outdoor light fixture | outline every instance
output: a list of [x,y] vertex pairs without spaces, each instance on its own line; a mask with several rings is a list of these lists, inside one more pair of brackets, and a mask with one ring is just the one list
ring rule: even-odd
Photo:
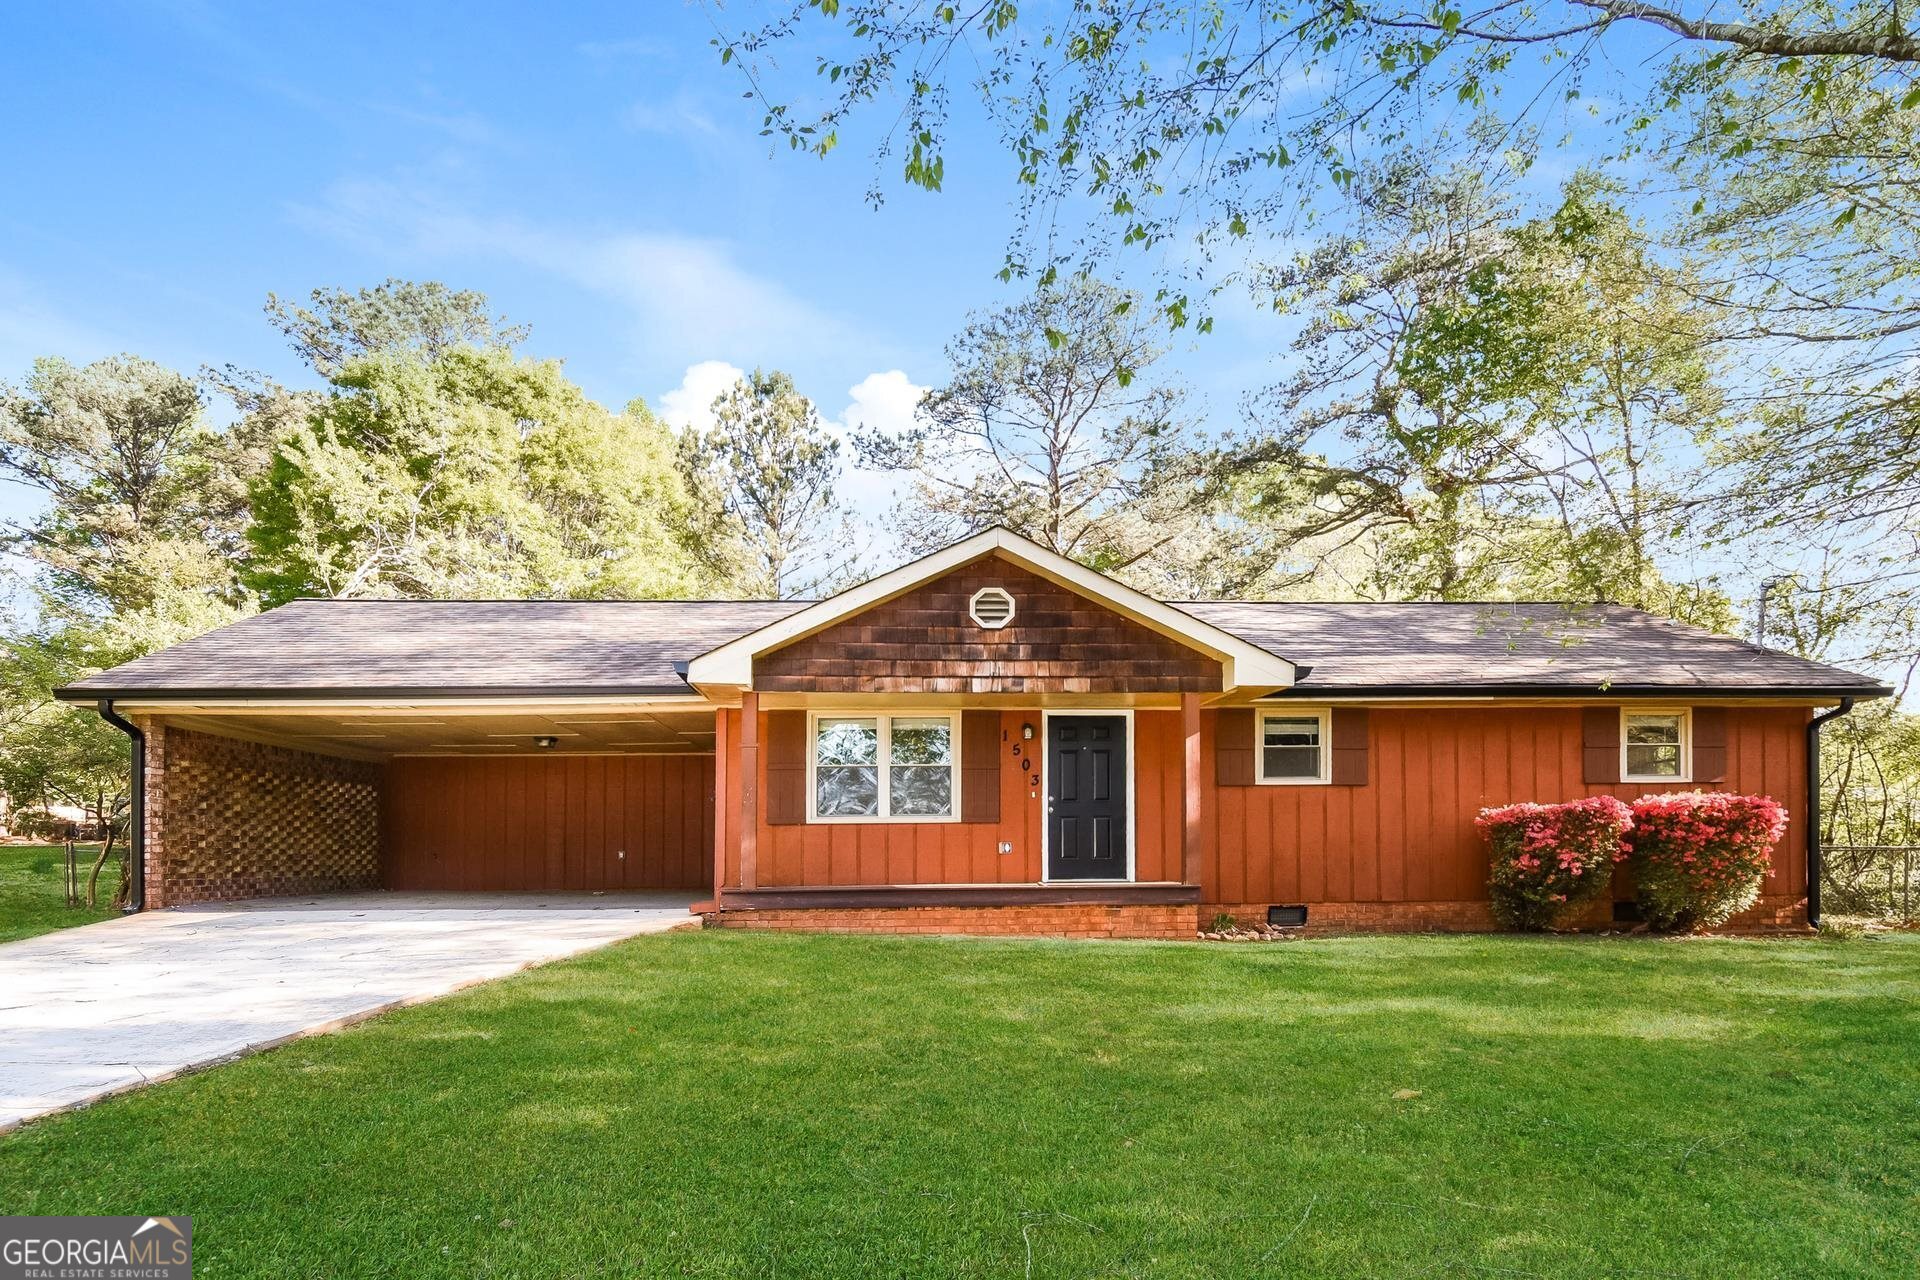
[[556,746],[558,741],[557,737],[551,736],[538,736],[534,738],[534,745],[539,748],[544,749],[550,749]]

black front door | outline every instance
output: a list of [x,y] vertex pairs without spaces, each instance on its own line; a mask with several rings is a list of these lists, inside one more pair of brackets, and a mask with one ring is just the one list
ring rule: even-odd
[[1047,871],[1049,880],[1125,880],[1129,878],[1127,847],[1127,727],[1124,715],[1058,715],[1048,717],[1048,812]]

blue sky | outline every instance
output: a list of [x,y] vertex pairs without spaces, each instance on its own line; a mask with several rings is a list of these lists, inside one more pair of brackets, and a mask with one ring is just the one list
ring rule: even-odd
[[[302,371],[259,311],[268,291],[299,297],[317,285],[360,287],[394,275],[482,289],[509,318],[533,325],[532,353],[565,358],[571,375],[606,404],[639,395],[673,415],[710,399],[722,366],[786,368],[831,419],[900,425],[918,388],[941,379],[941,347],[970,310],[1013,299],[1020,287],[996,281],[1013,189],[1008,161],[982,133],[961,134],[947,161],[948,189],[938,195],[903,190],[856,131],[826,163],[771,149],[737,74],[717,64],[708,9],[669,1],[552,5],[229,5],[186,2],[15,6],[0,23],[0,110],[6,114],[11,192],[0,208],[0,378],[17,381],[37,354],[83,361],[125,349],[186,370],[230,362],[301,382]],[[1180,342],[1173,359],[1194,388],[1196,411],[1215,428],[1233,425],[1239,395],[1273,378],[1285,324],[1241,307],[1208,340]],[[880,162],[892,197],[876,212],[864,199]],[[725,16],[742,24],[764,9],[736,2]],[[19,511],[28,494],[0,492],[0,511]]]

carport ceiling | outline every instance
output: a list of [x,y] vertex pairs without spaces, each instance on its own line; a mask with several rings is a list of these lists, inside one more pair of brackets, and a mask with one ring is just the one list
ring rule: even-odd
[[[701,710],[597,711],[556,709],[534,712],[506,708],[484,712],[437,713],[424,709],[389,714],[365,709],[325,711],[168,712],[163,719],[170,726],[334,754],[378,758],[396,755],[497,755],[537,753],[666,754],[703,754],[715,751],[714,714]],[[543,736],[557,740],[550,749],[535,744]]]

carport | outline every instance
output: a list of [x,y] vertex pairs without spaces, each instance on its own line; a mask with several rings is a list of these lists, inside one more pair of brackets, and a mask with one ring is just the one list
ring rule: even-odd
[[408,704],[254,700],[248,704],[134,703],[118,709],[140,726],[147,741],[148,897],[201,900],[379,887],[393,890],[703,892],[712,884],[714,715],[697,703],[664,700],[616,703],[580,699],[548,705],[443,699]]
[[135,738],[141,906],[371,890],[517,892],[667,892],[707,898],[714,887],[716,710],[684,680],[687,660],[797,607],[785,602],[299,601],[61,689],[63,700],[93,706]]

